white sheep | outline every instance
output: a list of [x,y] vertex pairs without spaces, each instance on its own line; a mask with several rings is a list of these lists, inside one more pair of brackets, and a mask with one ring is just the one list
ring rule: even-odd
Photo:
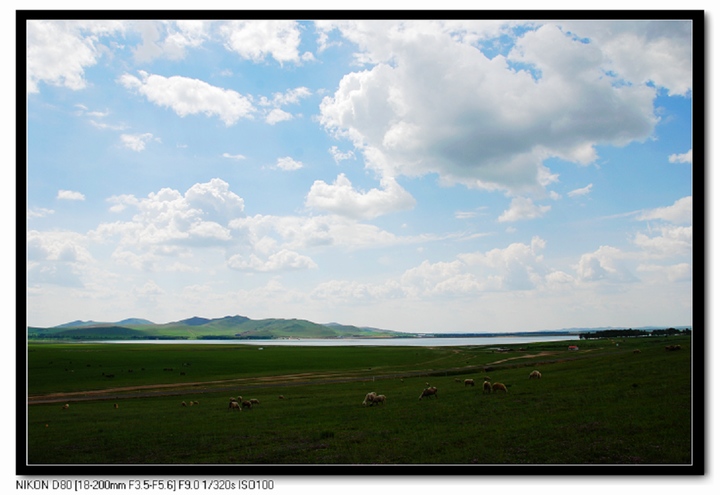
[[483,393],[492,393],[492,385],[490,381],[486,380],[485,380],[483,384]]
[[65,410],[69,409],[69,404],[66,403],[66,404],[62,406],[62,409]]
[[260,401],[258,399],[252,398],[254,399],[250,399],[250,403],[253,404],[260,404]]
[[235,401],[231,401],[229,404],[228,409],[232,410],[236,410],[241,411],[241,409],[239,403]]
[[539,379],[543,376],[541,374],[538,370],[534,370],[530,373],[529,378],[530,379]]
[[507,393],[508,391],[506,387],[503,383],[497,382],[493,384],[492,387],[493,392],[496,391],[503,391]]
[[361,405],[365,406],[368,405],[368,402],[371,406],[374,402],[374,398],[378,395],[374,392],[370,392],[368,393],[367,393],[364,400]]
[[474,387],[475,385],[475,383],[473,379],[465,379],[464,381],[464,385],[467,386],[469,385]]
[[421,400],[422,398],[427,397],[433,396],[437,398],[437,388],[433,386],[434,387],[429,387],[424,389],[421,394],[419,398]]
[[248,408],[248,409],[252,408],[252,402],[248,400],[243,400],[241,404],[242,408]]
[[372,403],[375,404],[385,404],[386,396],[381,394],[374,397],[373,396]]

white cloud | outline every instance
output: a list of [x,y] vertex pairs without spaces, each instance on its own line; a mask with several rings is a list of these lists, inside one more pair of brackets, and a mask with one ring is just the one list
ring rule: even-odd
[[276,108],[267,113],[265,119],[266,123],[273,125],[279,122],[291,120],[293,119],[293,115],[290,113],[280,109]]
[[259,257],[255,254],[251,254],[247,259],[239,255],[233,255],[228,260],[228,267],[243,271],[250,271],[267,272],[285,270],[300,270],[317,268],[317,264],[309,257],[287,249],[283,249],[270,255],[264,260]]
[[339,174],[333,184],[328,184],[321,180],[315,180],[306,198],[306,205],[312,208],[327,211],[350,218],[359,219],[368,219],[377,217],[391,212],[412,209],[415,205],[415,199],[392,178],[382,178],[381,183],[382,189],[374,188],[367,192],[360,192],[355,189],[350,181],[344,174]]
[[231,228],[239,231],[243,237],[249,239],[249,244],[255,246],[264,238],[275,238],[286,249],[294,250],[332,246],[352,248],[363,248],[387,246],[419,241],[419,239],[400,238],[373,225],[360,223],[352,220],[332,215],[303,217],[293,216],[256,215],[251,217],[237,218],[229,223]]
[[670,96],[685,95],[692,89],[692,30],[690,21],[675,20],[661,21],[647,21],[599,22],[561,22],[562,25],[578,36],[590,39],[591,43],[599,47],[603,54],[603,64],[606,70],[616,73],[622,79],[636,85],[651,83],[657,86],[666,88]]
[[271,105],[277,107],[290,104],[295,104],[299,103],[301,99],[311,96],[311,91],[306,87],[298,87],[289,90],[283,93],[274,93],[272,99],[269,99],[265,97],[261,97],[259,103],[260,105],[267,106]]
[[133,195],[117,195],[119,196],[114,196],[107,199],[108,202],[112,203],[112,206],[108,210],[114,213],[118,213],[125,210],[127,206],[131,205],[135,206],[139,204],[140,200],[136,199]]
[[101,37],[123,31],[123,23],[114,21],[62,21],[28,20],[27,25],[27,93],[39,93],[39,83],[43,82],[51,85],[65,87],[75,91],[86,88],[85,69],[96,64],[102,53],[100,42]]
[[570,197],[585,196],[589,194],[592,188],[593,184],[591,183],[584,187],[573,190],[566,194]]
[[351,150],[345,152],[341,152],[337,146],[332,146],[328,151],[332,156],[336,164],[344,160],[355,159],[355,153]]
[[629,270],[625,265],[623,261],[628,255],[615,247],[607,246],[602,246],[595,251],[596,252],[583,254],[575,268],[580,280],[587,282],[607,281],[612,282],[631,282],[638,280]]
[[687,163],[692,164],[692,154],[693,156],[692,149],[687,152],[683,154],[674,154],[669,156],[669,162],[674,163]]
[[287,91],[283,93],[274,93],[272,99],[265,97],[260,97],[258,104],[265,107],[273,105],[273,109],[265,112],[265,122],[271,125],[284,121],[292,120],[295,116],[279,107],[290,104],[295,104],[299,103],[301,99],[309,97],[311,93],[309,89],[305,87],[298,87]]
[[146,97],[149,101],[157,105],[170,108],[181,117],[197,114],[219,117],[227,127],[236,123],[240,118],[252,118],[255,109],[250,98],[242,95],[233,90],[220,88],[209,84],[201,80],[179,76],[164,77],[140,71],[140,78],[125,73],[118,81],[127,89],[134,90]]
[[235,154],[235,155],[228,153],[223,153],[222,157],[225,158],[236,160],[243,160],[247,158],[244,155],[240,154]]
[[[150,133],[144,133],[142,134],[122,134],[120,138],[122,145],[127,148],[137,152],[143,151],[148,143],[153,140],[153,135]],[[154,141],[159,141],[156,137]]]
[[180,20],[176,21],[136,21],[131,24],[133,29],[139,32],[142,38],[142,43],[134,48],[135,59],[140,63],[149,62],[157,58],[162,57],[172,60],[179,60],[185,57],[187,49],[201,46],[209,37],[208,29],[205,21],[191,20]]
[[663,281],[676,282],[684,282],[692,280],[692,271],[690,263],[680,263],[668,266],[642,264],[638,266],[638,271],[643,272],[660,275]]
[[127,126],[120,124],[110,124],[102,122],[92,119],[90,119],[89,122],[92,126],[98,129],[104,130],[119,131],[126,130]]
[[303,166],[302,162],[297,161],[289,157],[282,157],[278,158],[277,162],[274,168],[287,171],[292,171],[301,169]]
[[462,40],[485,35],[468,26],[463,39],[451,35],[459,30],[458,24],[403,22],[401,27],[391,22],[368,24],[359,21],[338,24],[341,35],[359,45],[358,61],[375,64],[368,69],[346,74],[333,95],[321,102],[321,122],[330,133],[349,140],[364,153],[367,165],[388,176],[438,174],[443,184],[460,183],[477,188],[510,190],[515,193],[544,187],[558,178],[542,166],[544,160],[553,156],[585,165],[597,159],[595,148],[599,144],[620,146],[649,138],[657,121],[653,105],[656,90],[647,86],[617,85],[617,79],[606,74],[601,46],[574,39],[553,26],[547,25],[520,35],[508,57],[498,55],[491,59]]
[[662,220],[677,224],[688,224],[692,223],[692,215],[693,207],[691,195],[678,200],[671,206],[645,210],[638,215],[637,220]]
[[188,251],[191,246],[224,246],[233,239],[227,224],[233,219],[243,215],[244,200],[228,189],[230,185],[219,179],[213,179],[209,182],[195,184],[183,194],[170,188],[165,188],[144,198],[137,198],[131,195],[117,196],[109,199],[115,205],[110,209],[116,212],[128,207],[135,208],[137,212],[130,221],[124,222],[102,223],[89,234],[95,241],[104,242],[117,239],[116,259],[131,260],[133,265],[139,266],[159,256],[177,256]]
[[57,199],[64,200],[75,200],[84,201],[86,197],[82,193],[74,191],[66,190],[59,190],[57,195]]
[[32,208],[27,211],[27,219],[36,218],[40,218],[45,217],[51,215],[55,213],[55,211],[51,209],[41,208]]
[[310,298],[323,301],[332,301],[332,303],[349,303],[353,305],[367,301],[372,301],[385,300],[404,297],[404,293],[397,282],[390,280],[383,284],[362,283],[357,281],[335,280],[330,280],[319,284],[310,292]]
[[154,280],[150,280],[141,286],[133,288],[132,292],[135,297],[143,299],[152,298],[165,294],[165,292]]
[[171,258],[201,256],[196,249],[216,248],[226,253],[226,264],[233,269],[262,272],[308,269],[318,266],[313,259],[302,251],[332,246],[350,249],[359,249],[431,241],[427,236],[409,237],[398,237],[377,227],[332,215],[308,217],[258,215],[251,217],[244,216],[244,200],[229,190],[229,184],[219,179],[214,179],[208,182],[195,184],[183,194],[174,189],[164,188],[141,199],[131,195],[122,195],[109,198],[112,212],[118,213],[128,209],[136,210],[130,221],[104,222],[88,234],[94,242],[112,242],[116,247],[112,257],[117,262],[143,270],[177,270],[179,265],[167,262]]
[[663,258],[686,255],[690,253],[692,248],[692,227],[674,226],[669,226],[665,225],[652,229],[652,232],[659,232],[659,235],[652,236],[642,233],[637,233],[633,241],[636,245],[640,247],[647,256]]
[[298,64],[308,59],[308,55],[299,53],[300,37],[300,29],[297,22],[289,20],[264,20],[242,21],[230,21],[221,27],[220,32],[224,39],[226,48],[238,54],[243,58],[258,63],[263,61],[268,55],[282,65],[287,62]]
[[399,281],[404,293],[409,297],[426,297],[435,295],[452,294],[475,293],[488,287],[473,274],[467,273],[465,264],[459,260],[431,263],[425,260],[418,266],[405,271]]
[[517,197],[512,199],[509,209],[503,212],[498,219],[499,222],[512,222],[537,218],[541,217],[552,208],[549,206],[535,205],[530,198]]
[[27,234],[27,259],[30,261],[44,261],[77,262],[87,263],[94,260],[87,248],[85,237],[78,233],[65,231],[52,231],[42,232],[34,230],[30,230]]
[[484,253],[478,252],[460,254],[458,258],[471,266],[478,266],[491,270],[487,276],[488,280],[493,281],[496,289],[511,290],[527,290],[543,286],[545,274],[548,270],[544,266],[541,252],[545,247],[546,241],[535,235],[529,244],[513,243],[504,248],[496,248]]
[[379,301],[392,298],[421,299],[451,296],[461,298],[467,296],[475,297],[493,292],[536,290],[562,288],[574,283],[574,279],[567,274],[557,271],[551,271],[546,268],[540,251],[545,247],[545,240],[535,236],[530,244],[517,243],[485,252],[460,253],[454,260],[432,262],[425,260],[418,265],[405,270],[400,276],[373,283],[364,283],[353,281],[332,280],[318,285],[312,293],[313,298],[332,300],[336,302],[346,302],[358,299]]

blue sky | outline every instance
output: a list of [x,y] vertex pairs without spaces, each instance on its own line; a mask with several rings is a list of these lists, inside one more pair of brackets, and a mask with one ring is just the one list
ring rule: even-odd
[[577,327],[692,324],[692,35],[689,22],[534,21],[320,21],[155,21],[33,21],[28,24],[27,63],[27,320],[30,325],[51,326],[78,319],[110,322],[134,316],[162,323],[196,315],[300,318],[416,332],[501,332]]

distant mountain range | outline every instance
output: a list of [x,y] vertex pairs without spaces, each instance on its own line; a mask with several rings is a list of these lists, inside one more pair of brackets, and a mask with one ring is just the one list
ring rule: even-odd
[[359,327],[335,323],[321,324],[299,319],[269,319],[253,320],[244,316],[237,315],[210,319],[196,316],[179,321],[162,324],[157,324],[145,319],[131,318],[116,322],[102,322],[78,320],[48,328],[28,327],[28,338],[113,340],[128,339],[292,339],[345,338],[384,338],[413,337],[417,335],[367,327]]
[[[130,318],[115,322],[102,322],[77,320],[50,328],[28,327],[28,338],[33,339],[121,340],[132,339],[185,339],[189,340],[206,339],[320,339],[355,338],[408,338],[431,337],[484,337],[534,335],[579,335],[584,333],[628,328],[623,327],[569,328],[556,330],[505,332],[454,333],[414,333],[400,332],[369,327],[360,327],[335,323],[320,324],[300,319],[269,319],[253,320],[244,316],[237,315],[211,319],[197,316],[174,322],[157,324],[145,319]],[[656,326],[635,327],[636,330],[650,330],[668,328]],[[673,328],[691,328],[690,324]]]

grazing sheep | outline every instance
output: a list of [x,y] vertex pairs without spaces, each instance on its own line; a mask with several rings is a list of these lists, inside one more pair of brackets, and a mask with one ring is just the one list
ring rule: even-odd
[[371,392],[367,393],[362,404],[364,406],[368,405],[368,402],[371,406],[372,405],[377,394],[374,392]]
[[638,354],[642,352],[638,349],[634,349],[633,352],[634,354]]
[[492,388],[493,392],[496,391],[503,391],[507,393],[508,391],[505,385],[501,383],[497,382],[493,384],[492,383]]
[[236,410],[241,411],[241,409],[239,403],[235,401],[231,401],[229,404],[228,409],[231,410]]
[[461,381],[461,379],[457,378],[454,380],[456,383],[460,383]]
[[381,394],[382,395],[376,395],[372,400],[373,402],[371,403],[376,404],[385,404],[386,396]]
[[253,404],[260,404],[260,401],[258,399],[252,398],[254,399],[250,399],[250,403]]
[[473,379],[465,379],[464,381],[464,385],[467,386],[469,385],[474,387],[475,385],[475,383]]
[[490,381],[486,380],[485,380],[483,384],[483,393],[492,393],[492,386]]
[[193,401],[193,402],[195,405],[199,405],[199,401]]
[[423,397],[428,397],[433,396],[437,398],[437,388],[433,386],[434,387],[429,387],[423,390],[419,398],[420,401]]
[[65,410],[69,409],[69,404],[66,403],[66,404],[62,406],[62,409]]
[[114,405],[115,410],[116,409],[120,408],[119,407],[119,406],[116,402]]
[[531,372],[529,376],[529,379],[539,379],[542,377],[541,373],[537,370],[535,370]]
[[671,351],[680,350],[682,346],[678,345],[669,345],[664,348],[668,351]]
[[185,401],[182,401],[181,404],[182,407],[186,407],[187,405]]
[[251,401],[247,400],[243,400],[241,404],[242,408],[248,408],[248,409],[252,408],[252,404]]
[[280,395],[279,394],[278,399],[284,400],[286,398],[282,395]]

